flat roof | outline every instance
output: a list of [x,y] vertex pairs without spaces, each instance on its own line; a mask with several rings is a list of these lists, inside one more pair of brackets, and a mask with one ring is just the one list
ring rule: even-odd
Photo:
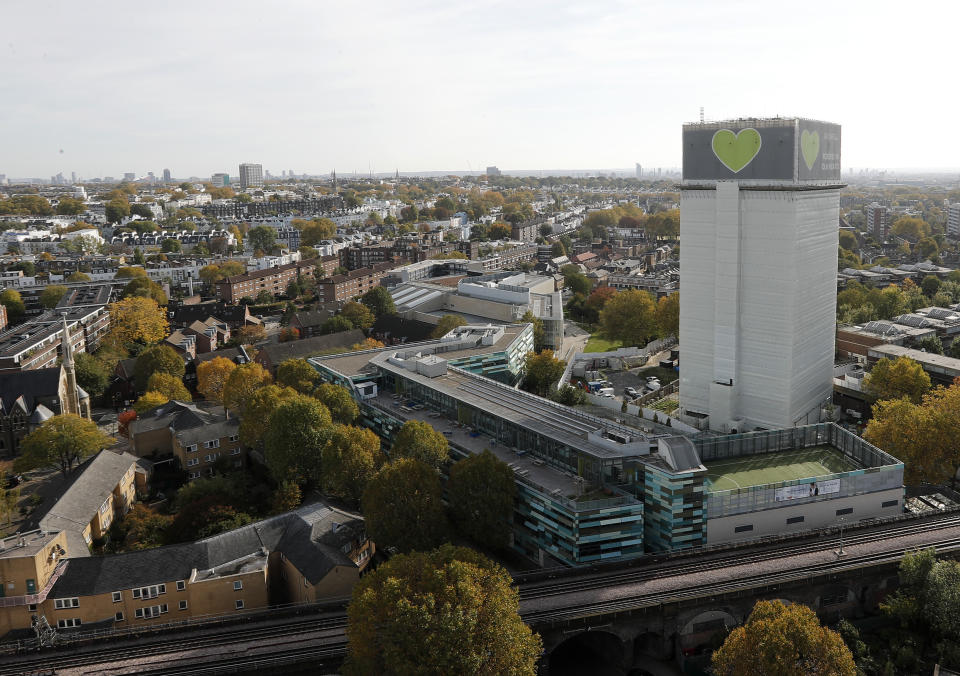
[[22,534],[14,534],[0,541],[0,559],[10,559],[36,555],[40,551],[57,536],[58,532],[36,530]]
[[873,356],[893,358],[904,356],[920,363],[938,367],[946,373],[955,373],[960,374],[960,359],[896,345],[879,345],[869,348],[868,355]]
[[802,479],[811,479],[858,469],[857,465],[840,451],[828,445],[822,445],[800,449],[758,454],[704,462],[707,469],[705,484],[707,492],[716,492]]
[[[443,345],[442,341],[438,339],[357,352],[335,355],[314,357],[309,360],[348,377],[357,376],[367,372],[375,372],[376,367],[370,365],[373,359],[386,353],[391,356],[397,352],[435,345]],[[483,354],[488,354],[506,350],[525,328],[526,324],[496,325],[503,330],[503,335],[494,343],[490,345],[478,344],[465,349],[442,352],[437,355],[448,361]]]

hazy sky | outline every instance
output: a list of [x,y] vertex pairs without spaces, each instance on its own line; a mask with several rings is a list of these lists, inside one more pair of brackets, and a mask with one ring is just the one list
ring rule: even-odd
[[899,2],[809,1],[805,2],[627,1],[488,1],[246,2],[32,2],[3,2],[0,20],[0,174],[47,177],[60,171],[88,177],[172,169],[174,176],[236,174],[239,161],[259,162],[278,175],[284,169],[309,172],[462,170],[496,164],[502,169],[653,167],[679,166],[681,123],[696,120],[703,105],[709,120],[740,116],[801,115],[843,124],[843,167],[960,168],[960,136],[956,119],[960,4],[948,0]]

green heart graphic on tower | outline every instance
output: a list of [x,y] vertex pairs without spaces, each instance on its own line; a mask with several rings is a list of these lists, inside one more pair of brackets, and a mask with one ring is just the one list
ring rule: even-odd
[[800,143],[801,153],[808,170],[813,170],[815,164],[820,151],[820,139],[818,131],[810,132],[806,129],[802,131]]
[[712,149],[717,158],[729,169],[734,173],[738,173],[752,161],[760,151],[762,141],[760,134],[755,128],[745,128],[736,133],[727,129],[718,130],[714,135],[712,141]]

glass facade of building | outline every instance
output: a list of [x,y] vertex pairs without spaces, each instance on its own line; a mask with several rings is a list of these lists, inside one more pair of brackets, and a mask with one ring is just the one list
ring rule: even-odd
[[687,472],[680,473],[664,471],[648,464],[643,475],[643,496],[646,507],[644,525],[644,531],[647,548],[652,551],[668,551],[701,546],[704,542],[704,496],[703,473]]

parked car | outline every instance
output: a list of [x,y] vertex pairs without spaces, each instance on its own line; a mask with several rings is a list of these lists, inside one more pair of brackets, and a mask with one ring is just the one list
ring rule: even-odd
[[639,392],[633,387],[626,387],[624,390],[624,394],[629,397],[634,398],[640,396]]

